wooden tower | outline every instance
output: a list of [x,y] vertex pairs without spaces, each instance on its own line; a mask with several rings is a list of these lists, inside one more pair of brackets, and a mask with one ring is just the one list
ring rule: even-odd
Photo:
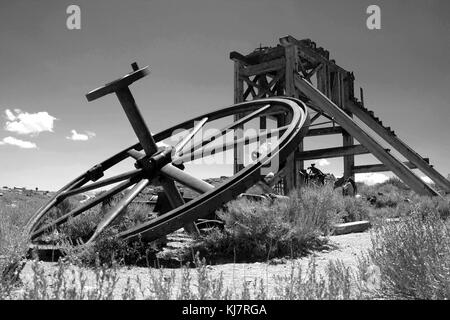
[[[370,111],[364,106],[361,89],[361,102],[354,95],[354,75],[336,64],[327,50],[318,47],[310,40],[298,40],[291,36],[280,38],[280,44],[275,47],[261,47],[247,55],[231,52],[230,57],[234,62],[234,103],[274,96],[285,96],[298,98],[304,101],[310,109],[311,119],[310,128],[306,138],[330,135],[342,135],[342,146],[324,149],[309,150],[305,151],[302,142],[283,166],[277,176],[284,186],[285,193],[300,184],[299,170],[304,168],[304,161],[327,158],[343,157],[344,177],[354,177],[355,173],[392,171],[418,194],[437,195],[438,192],[421,180],[412,170],[417,168],[434,181],[437,187],[446,193],[450,193],[450,182],[441,175],[429,164],[429,160],[423,158],[396,136],[394,131],[387,127]],[[355,117],[361,121],[409,161],[403,162],[392,155],[389,149],[385,149],[367,133],[365,129],[354,121]],[[355,155],[373,154],[382,164],[355,166]],[[243,149],[235,146],[234,153],[235,163],[234,167],[235,173],[242,168],[243,158]],[[266,118],[260,118],[260,129],[266,128]],[[278,116],[277,120],[280,126],[286,120]]]

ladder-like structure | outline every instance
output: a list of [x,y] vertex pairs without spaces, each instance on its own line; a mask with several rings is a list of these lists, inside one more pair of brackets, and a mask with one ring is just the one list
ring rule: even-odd
[[[299,171],[304,168],[304,161],[325,158],[344,157],[344,177],[353,177],[357,173],[391,171],[415,191],[420,194],[434,196],[440,194],[414,173],[411,169],[419,169],[432,180],[439,189],[445,193],[450,193],[450,182],[431,166],[428,158],[423,158],[398,137],[390,127],[385,127],[379,118],[375,117],[374,112],[367,109],[364,105],[361,89],[361,102],[354,95],[354,74],[335,64],[327,50],[318,47],[310,40],[298,40],[291,36],[280,38],[280,44],[275,47],[261,47],[246,56],[236,52],[231,52],[230,57],[234,62],[234,103],[274,96],[287,96],[302,99],[315,113],[311,118],[310,129],[306,137],[312,137],[338,134],[342,135],[342,147],[304,151],[303,141],[294,153],[287,159],[278,175],[284,184],[284,190],[289,191],[300,184]],[[409,161],[403,163],[373,138],[355,119],[359,119],[366,125],[380,138],[386,142]],[[355,155],[373,154],[382,164],[355,166]],[[235,163],[234,172],[240,171],[243,161],[243,150],[236,145],[234,155]],[[275,119],[280,127],[285,120],[278,114]],[[260,119],[260,129],[266,129],[266,119]],[[244,117],[237,114],[236,118]],[[319,122],[322,118],[326,122]],[[355,144],[356,139],[360,144]]]

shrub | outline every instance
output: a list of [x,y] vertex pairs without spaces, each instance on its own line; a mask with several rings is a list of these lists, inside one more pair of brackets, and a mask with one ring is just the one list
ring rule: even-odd
[[388,185],[389,185],[393,186],[399,190],[405,191],[409,191],[411,190],[403,181],[396,177],[392,177],[386,181],[382,183],[378,184],[378,187],[382,187]]
[[450,240],[449,225],[441,220],[436,209],[424,212],[422,208],[415,207],[410,216],[402,218],[401,223],[385,223],[375,231],[372,238],[373,248],[370,252],[370,256],[374,263],[381,269],[381,289],[384,295],[390,298],[415,299],[450,299]]
[[365,199],[349,197],[344,197],[343,202],[343,209],[342,213],[344,222],[353,222],[357,221],[368,220],[370,216],[370,205]]
[[204,256],[216,261],[260,261],[276,257],[295,256],[303,254],[309,249],[321,244],[320,236],[329,234],[333,225],[341,220],[342,204],[342,197],[333,191],[331,187],[325,188],[304,188],[291,193],[289,199],[278,199],[272,203],[268,201],[254,201],[244,198],[228,203],[225,210],[221,210],[216,213],[225,223],[224,231],[214,230],[202,239],[191,246],[190,251],[185,252],[185,258],[189,258],[193,252],[199,251]]

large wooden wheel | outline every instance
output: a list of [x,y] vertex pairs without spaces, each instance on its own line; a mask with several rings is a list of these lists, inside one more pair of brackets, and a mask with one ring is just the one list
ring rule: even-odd
[[[208,217],[223,204],[233,199],[260,180],[263,167],[276,158],[281,164],[296,148],[306,133],[309,120],[306,106],[299,100],[288,98],[271,98],[237,104],[189,120],[153,135],[149,132],[127,86],[146,74],[146,68],[140,69],[134,66],[134,72],[88,94],[88,100],[92,100],[112,92],[116,93],[133,127],[140,142],[120,152],[108,159],[96,165],[63,187],[31,218],[26,227],[32,245],[42,244],[42,237],[52,231],[67,223],[69,219],[88,212],[92,208],[120,193],[124,194],[118,203],[105,213],[95,231],[87,242],[93,242],[124,210],[147,186],[157,184],[162,186],[173,210],[119,233],[119,237],[132,240],[139,236],[148,241],[155,240],[178,229],[191,225],[198,219]],[[183,165],[216,153],[228,152],[237,146],[249,145],[274,136],[271,145],[243,168],[220,185],[214,187],[184,170]],[[264,130],[257,130],[254,135],[245,135],[241,138],[235,138],[227,143],[226,135],[251,124],[259,118],[282,116],[286,119],[283,125]],[[108,190],[79,205],[75,208],[53,220],[49,220],[48,216],[63,201],[87,192],[97,191],[109,186]],[[128,162],[132,159],[135,167],[126,172],[106,178],[103,177],[107,171],[123,166],[124,161]],[[180,194],[176,182],[197,192],[198,196],[186,203]],[[214,134],[197,139],[203,127],[220,123],[222,127]],[[178,141],[172,145],[158,143],[167,140]],[[235,122],[234,115],[245,115]]]

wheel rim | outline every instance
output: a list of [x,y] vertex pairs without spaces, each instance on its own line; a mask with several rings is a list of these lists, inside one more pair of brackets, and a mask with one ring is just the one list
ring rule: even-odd
[[[133,239],[142,235],[146,240],[151,241],[176,230],[191,222],[208,215],[222,204],[228,202],[260,180],[262,167],[276,157],[283,161],[294,151],[307,131],[307,124],[309,120],[305,104],[299,100],[290,98],[270,98],[241,103],[196,117],[155,134],[154,138],[157,143],[171,137],[173,132],[177,130],[194,128],[195,123],[206,118],[208,123],[241,113],[246,113],[249,118],[244,124],[256,118],[274,114],[286,114],[291,122],[279,131],[280,135],[277,145],[266,153],[259,156],[254,162],[238,172],[225,182],[213,189],[202,194],[196,198],[169,211],[154,219],[119,233],[119,237],[126,239]],[[123,208],[128,206],[139,193],[149,184],[157,178],[166,175],[165,169],[170,169],[167,174],[171,174],[174,161],[180,159],[182,155],[205,149],[214,140],[202,139],[199,149],[195,149],[196,145],[187,152],[183,152],[161,168],[156,168],[150,176],[148,170],[142,167],[107,179],[101,179],[104,172],[128,158],[139,158],[139,152],[143,149],[139,143],[125,149],[106,160],[95,166],[63,187],[31,218],[26,227],[32,241],[38,241],[40,236],[49,230],[65,223],[71,218],[83,213],[113,196],[132,186],[125,199],[114,208],[113,220],[119,216]],[[119,184],[107,191],[105,196],[92,199],[85,205],[71,211],[49,224],[42,225],[43,220],[49,212],[64,200],[83,191],[99,188],[104,183],[113,181]],[[169,152],[167,147],[160,152],[152,156],[152,159],[164,151]],[[97,235],[94,235],[88,242],[94,241]],[[205,186],[199,185],[198,188],[205,190]],[[104,220],[104,224],[112,223]],[[175,174],[181,174],[176,169]],[[255,117],[249,117],[256,113]],[[91,186],[100,186],[95,188]]]

